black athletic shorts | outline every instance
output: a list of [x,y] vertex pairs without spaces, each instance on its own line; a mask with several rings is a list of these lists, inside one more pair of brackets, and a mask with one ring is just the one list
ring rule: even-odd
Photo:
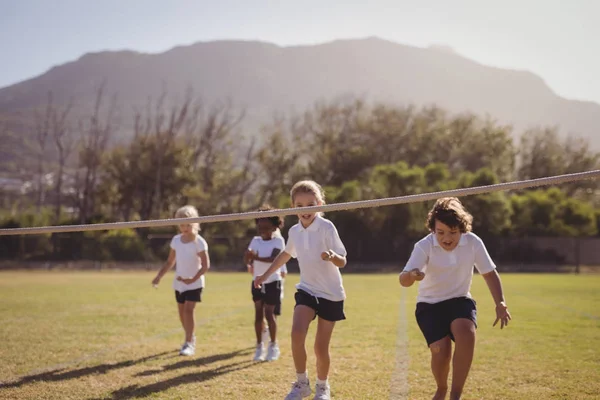
[[201,302],[202,288],[197,289],[190,290],[182,292],[176,291],[175,290],[175,295],[177,303],[183,304],[186,301]]
[[254,281],[252,281],[252,287],[251,291],[252,295],[252,298],[254,302],[261,300],[265,303],[263,304],[278,306],[281,302],[281,281],[276,281],[266,284],[262,284],[262,287],[258,289],[254,287]]
[[437,341],[449,336],[454,342],[454,338],[450,329],[451,323],[456,319],[463,318],[471,320],[477,327],[477,313],[475,300],[465,297],[459,297],[442,301],[434,304],[422,302],[417,303],[415,314],[417,322],[427,342],[428,346]]
[[325,320],[334,322],[346,319],[344,312],[344,301],[333,301],[311,295],[305,291],[299,289],[295,294],[296,306],[301,305],[307,306],[316,311],[315,319],[317,315]]

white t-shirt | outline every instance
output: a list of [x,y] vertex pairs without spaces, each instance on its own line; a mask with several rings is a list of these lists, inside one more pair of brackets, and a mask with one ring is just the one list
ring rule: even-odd
[[[278,249],[280,253],[285,247],[285,242],[283,238],[278,236],[273,236],[271,240],[265,240],[259,236],[253,238],[248,247],[251,250],[257,253],[259,257],[264,258],[271,257],[274,249]],[[253,279],[265,273],[272,263],[254,260],[253,265],[254,266]],[[281,267],[276,272],[269,276],[269,278],[263,283],[269,283],[281,280]]]
[[461,297],[471,297],[470,290],[473,274],[473,265],[482,274],[492,272],[496,267],[489,255],[483,241],[472,232],[462,234],[456,249],[450,251],[444,250],[439,244],[436,237],[433,233],[428,235],[415,244],[413,251],[403,271],[409,271],[416,268],[425,273],[425,277],[419,284],[417,302],[436,303],[452,298]]
[[203,275],[197,280],[189,285],[177,280],[177,276],[184,278],[193,278],[201,267],[201,261],[197,253],[204,251],[208,251],[208,246],[205,240],[200,235],[196,235],[195,240],[188,243],[183,243],[181,237],[181,233],[172,239],[170,246],[176,253],[176,258],[175,277],[173,283],[173,289],[180,292],[201,288],[205,286],[205,276]]
[[288,231],[288,240],[285,252],[298,260],[300,271],[300,282],[296,285],[297,289],[303,290],[314,296],[333,301],[343,301],[346,297],[340,271],[332,262],[321,260],[321,253],[330,249],[342,256],[346,257],[347,253],[334,224],[320,216],[317,216],[308,228],[304,228],[301,223],[295,225]]

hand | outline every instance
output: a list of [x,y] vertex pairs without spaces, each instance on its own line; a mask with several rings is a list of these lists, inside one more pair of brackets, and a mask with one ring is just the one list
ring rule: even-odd
[[261,276],[257,276],[254,281],[254,287],[258,289],[261,288],[261,287],[263,283],[266,279],[263,275],[259,275]]
[[501,323],[501,329],[503,329],[503,327],[508,325],[508,321],[511,320],[511,316],[508,310],[508,308],[505,302],[500,302],[496,307],[496,319],[493,325],[495,327],[499,320]]
[[249,249],[247,249],[244,256],[247,264],[251,264],[258,256],[258,253],[253,251]]
[[424,279],[425,275],[425,273],[420,271],[420,270],[415,268],[409,272],[410,276],[414,278],[416,282],[417,281],[421,281]]
[[286,272],[282,272],[280,273],[281,277],[281,278],[285,278],[287,274]]
[[190,284],[196,281],[192,278],[183,278],[180,276],[179,275],[176,279],[186,284]]
[[159,283],[161,278],[157,276],[158,277],[155,277],[152,281],[152,285],[156,287]]
[[327,250],[327,251],[321,253],[321,256],[322,260],[326,261],[330,261],[334,258],[336,254],[335,252],[331,250]]

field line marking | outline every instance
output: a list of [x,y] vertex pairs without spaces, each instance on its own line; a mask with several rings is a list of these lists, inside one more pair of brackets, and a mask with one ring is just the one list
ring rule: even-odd
[[403,400],[408,398],[409,389],[408,380],[409,354],[408,349],[407,323],[406,306],[406,289],[402,288],[400,291],[400,296],[398,325],[396,341],[396,351],[395,368],[392,374],[390,386],[390,400]]

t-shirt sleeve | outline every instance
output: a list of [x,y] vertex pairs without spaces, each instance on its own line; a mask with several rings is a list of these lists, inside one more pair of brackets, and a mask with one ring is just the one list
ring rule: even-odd
[[474,249],[475,253],[475,266],[480,274],[485,274],[493,271],[496,267],[487,250],[484,243],[479,237],[475,237]]
[[297,257],[296,249],[293,232],[290,230],[288,237],[288,240],[284,250],[287,253],[292,257],[295,258]]
[[176,240],[177,236],[173,237],[170,243],[170,248],[174,250],[176,249]]
[[337,254],[344,257],[348,255],[345,247],[339,236],[336,226],[332,224],[328,232],[327,239],[328,248],[332,250]]
[[256,237],[253,237],[253,238],[249,244],[248,247],[249,250],[256,251],[258,250],[258,242]]
[[417,268],[421,272],[428,262],[428,252],[423,248],[424,246],[423,242],[419,242],[414,245],[413,250],[407,262],[403,272],[407,272]]
[[207,243],[204,238],[200,237],[202,236],[197,236],[197,237],[195,242],[197,254],[203,251],[208,251],[208,247]]
[[275,243],[274,248],[280,250],[280,252],[284,250],[286,246],[285,245],[285,240],[281,237],[276,237],[271,240],[275,240]]

